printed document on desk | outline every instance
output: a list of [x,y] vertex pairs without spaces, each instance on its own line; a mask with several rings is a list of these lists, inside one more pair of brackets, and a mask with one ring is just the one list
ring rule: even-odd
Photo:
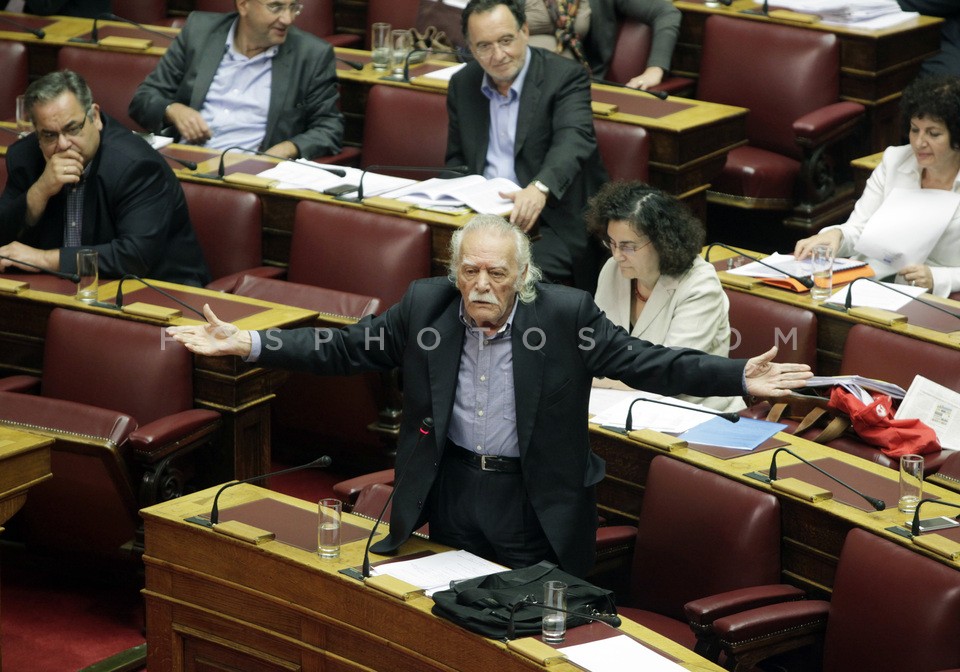
[[[405,186],[416,183],[416,181],[408,178],[400,178],[369,172],[365,173],[360,169],[344,166],[334,166],[330,164],[319,164],[302,159],[295,161],[282,161],[268,170],[261,172],[258,176],[279,181],[273,189],[302,189],[320,192],[343,185],[359,185],[362,177],[365,196],[373,196]],[[340,177],[320,167],[325,165],[345,171],[345,177]]]
[[[797,276],[806,277],[812,274],[810,258],[799,261],[791,254],[774,253],[762,259],[766,266],[757,262],[751,262],[725,271],[730,274],[750,277],[782,279],[788,277],[787,273]],[[833,271],[835,272],[862,267],[866,265],[865,261],[837,257],[834,261]]]
[[434,178],[382,194],[385,197],[412,203],[426,207],[444,206],[451,207],[466,205],[476,212],[483,214],[505,215],[513,209],[513,201],[499,197],[500,192],[506,193],[520,190],[519,186],[506,178],[496,178],[488,179],[480,175],[469,175],[463,177],[447,179],[441,178]]
[[[716,412],[704,406],[669,397],[634,390],[626,391],[618,391],[593,388],[591,395],[591,408],[595,407],[592,401],[597,394],[612,402],[605,409],[600,410],[590,419],[591,423],[621,430],[625,429],[626,416],[632,402],[636,399],[662,400],[685,408],[678,408],[655,403],[647,403],[640,401],[633,405],[631,416],[633,429],[641,429],[645,428],[667,433],[678,433],[686,431],[709,420],[713,416],[694,410],[684,410],[686,408],[707,410],[712,414]],[[619,395],[610,394],[617,391]]]
[[[926,288],[882,282],[862,282],[856,284],[851,303],[851,307],[871,307],[895,312],[915,298],[927,292]],[[851,290],[852,285],[848,284],[831,296],[825,303],[836,305],[845,306],[847,297]],[[893,288],[888,289],[883,286]]]
[[[625,669],[640,670],[644,672],[676,672],[686,669],[679,664],[648,648],[629,636],[624,634],[584,643],[555,648],[567,656],[568,661],[589,672],[621,672]],[[629,665],[625,667],[625,661],[630,661]]]
[[733,423],[721,417],[714,417],[679,435],[680,439],[693,443],[742,450],[753,450],[788,426],[784,424],[743,417],[737,422]]
[[912,382],[896,412],[896,419],[918,419],[933,429],[940,443],[943,448],[960,449],[960,393],[959,393],[917,374]]
[[425,590],[426,596],[432,596],[436,591],[449,589],[451,582],[507,571],[507,567],[486,560],[464,550],[458,550],[433,554],[410,560],[385,563],[371,567],[371,575],[388,575]]
[[[870,259],[870,263],[880,277],[892,274],[908,265],[924,263],[944,232],[960,204],[960,194],[938,189],[906,189],[898,187],[892,190],[877,210],[866,223],[860,237],[854,247],[857,252]],[[904,229],[905,222],[909,222],[909,232]]]

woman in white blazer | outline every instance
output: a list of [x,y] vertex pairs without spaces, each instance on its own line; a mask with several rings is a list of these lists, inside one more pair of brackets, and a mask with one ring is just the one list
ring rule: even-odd
[[[608,318],[634,336],[656,344],[697,349],[720,356],[728,356],[731,336],[728,316],[729,304],[714,268],[699,256],[705,237],[704,227],[681,202],[654,187],[638,182],[613,182],[605,185],[588,203],[587,224],[613,254],[600,271],[595,301]],[[725,412],[745,408],[741,397],[721,397],[699,398],[685,396],[681,397]],[[597,380],[594,385],[604,387],[623,387],[618,381]]]

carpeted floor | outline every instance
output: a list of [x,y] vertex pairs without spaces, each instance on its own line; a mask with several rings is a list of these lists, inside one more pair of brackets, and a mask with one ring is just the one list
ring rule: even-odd
[[[144,643],[144,621],[141,585],[135,571],[103,572],[101,576],[78,575],[68,570],[69,561],[33,557],[21,548],[9,545],[0,550],[0,635],[2,643],[2,664],[4,672],[74,672],[134,646]],[[324,470],[310,469],[270,479],[270,488],[312,502],[330,496],[332,484],[347,477]],[[274,470],[284,469],[285,465],[274,464]]]

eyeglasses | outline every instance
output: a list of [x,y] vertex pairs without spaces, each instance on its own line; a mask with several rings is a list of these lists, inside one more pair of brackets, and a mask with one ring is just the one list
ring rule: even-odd
[[508,35],[500,38],[495,42],[486,42],[475,45],[474,49],[480,57],[487,58],[493,54],[495,46],[499,46],[501,51],[508,51],[514,44],[517,40],[517,35]]
[[76,122],[72,122],[58,132],[46,130],[39,130],[38,135],[39,141],[44,144],[49,145],[56,143],[61,136],[68,137],[76,137],[82,132],[90,115],[91,108],[87,108],[82,121]]
[[618,249],[621,253],[629,255],[635,253],[651,244],[652,240],[648,239],[647,242],[640,245],[634,242],[624,242],[618,243],[609,239],[604,243],[614,255]]
[[257,1],[266,8],[272,15],[279,15],[285,12],[289,12],[292,17],[296,17],[300,15],[304,6],[301,2],[294,2],[289,4],[278,2],[266,2],[262,0]]

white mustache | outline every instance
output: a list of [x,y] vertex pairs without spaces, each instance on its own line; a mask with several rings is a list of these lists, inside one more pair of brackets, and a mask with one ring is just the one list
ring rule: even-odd
[[472,302],[479,302],[490,303],[499,308],[501,304],[495,294],[489,291],[485,292],[481,292],[476,290],[472,290],[469,295],[469,300]]

